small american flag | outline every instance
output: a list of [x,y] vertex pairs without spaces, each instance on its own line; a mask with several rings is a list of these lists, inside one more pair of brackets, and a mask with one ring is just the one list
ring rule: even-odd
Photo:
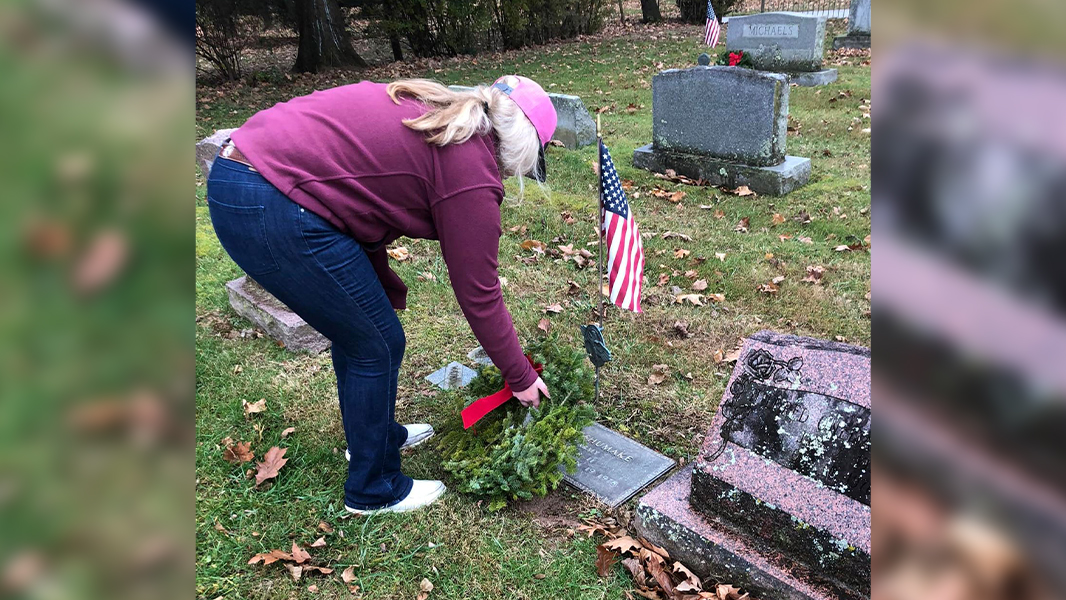
[[704,44],[713,47],[717,45],[720,33],[720,25],[713,10],[710,0],[708,0],[707,7],[707,19],[704,40]]
[[602,224],[608,248],[607,259],[609,287],[609,296],[612,302],[622,308],[641,313],[640,303],[643,279],[644,259],[641,236],[607,147],[599,141],[601,189],[603,204],[603,219]]

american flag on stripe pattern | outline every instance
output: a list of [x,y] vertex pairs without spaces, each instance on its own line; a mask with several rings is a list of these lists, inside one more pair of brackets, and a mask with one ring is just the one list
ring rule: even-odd
[[720,33],[720,25],[713,10],[710,0],[708,0],[707,7],[707,19],[704,40],[704,44],[713,47],[717,45]]
[[641,313],[640,302],[642,289],[644,258],[641,236],[607,147],[599,140],[601,192],[603,196],[603,219],[602,224],[608,248],[607,259],[610,300],[621,308]]

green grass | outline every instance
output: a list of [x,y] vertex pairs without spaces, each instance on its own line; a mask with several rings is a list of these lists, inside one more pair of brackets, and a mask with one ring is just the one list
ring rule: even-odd
[[[679,187],[630,166],[632,150],[651,138],[651,76],[660,69],[692,65],[701,49],[699,27],[673,27],[651,40],[635,37],[554,44],[536,49],[439,63],[422,74],[450,83],[482,83],[510,71],[532,76],[550,90],[580,95],[591,109],[614,105],[602,115],[604,136],[623,178],[632,180],[641,195],[630,198],[645,237],[648,280],[642,316],[610,309],[604,334],[617,360],[604,369],[599,421],[677,459],[691,460],[717,407],[730,368],[712,361],[714,349],[730,350],[739,339],[763,328],[869,344],[869,253],[832,250],[869,235],[870,139],[859,106],[870,90],[870,69],[854,60],[840,67],[840,81],[824,88],[791,88],[789,106],[799,134],[789,134],[788,152],[814,160],[811,184],[783,198],[733,196],[711,188]],[[197,594],[199,598],[352,597],[339,580],[339,570],[354,564],[365,598],[413,598],[424,576],[437,586],[430,598],[622,598],[630,583],[619,569],[604,581],[596,576],[594,542],[541,524],[528,511],[573,522],[590,501],[564,488],[550,502],[489,513],[472,498],[448,494],[438,506],[406,516],[343,519],[344,444],[329,357],[288,354],[266,338],[229,338],[219,333],[251,327],[228,308],[224,282],[241,274],[217,243],[205,204],[202,178],[197,179]],[[552,148],[549,157],[549,195],[530,185],[520,202],[512,180],[503,216],[504,228],[527,226],[524,236],[506,232],[500,246],[500,274],[509,281],[503,291],[521,338],[533,339],[545,305],[560,302],[565,311],[549,318],[563,339],[578,345],[577,327],[595,314],[595,272],[543,256],[535,266],[516,261],[525,238],[579,247],[594,239],[596,202],[593,146],[575,151]],[[456,305],[436,242],[403,240],[415,260],[392,265],[410,286],[409,310],[400,315],[409,341],[400,383],[398,418],[405,422],[443,422],[445,403],[422,378],[449,360],[461,360],[477,344]],[[198,89],[196,136],[239,124],[256,111],[310,90],[357,81],[358,75],[333,74],[260,84]],[[338,569],[330,576],[308,575],[295,584],[281,566],[245,565],[253,553],[316,540],[321,519],[336,527],[325,548],[311,550],[318,563]],[[249,440],[258,458],[272,445],[290,448],[279,479],[256,490],[240,468],[221,460],[221,439]],[[702,307],[674,304],[669,287],[690,288],[689,269],[710,283],[706,293],[725,293],[726,302]],[[404,471],[416,478],[443,477],[432,448],[405,456]],[[827,267],[822,287],[801,283],[807,264]],[[267,411],[246,421],[240,401],[267,398]],[[677,206],[647,193],[656,186],[687,192]],[[659,386],[646,383],[653,364],[668,364],[671,376]],[[756,288],[778,274],[786,277],[777,296],[762,295]],[[675,321],[686,321],[693,336],[682,340],[673,330]],[[738,220],[750,218],[750,234],[732,231]],[[666,230],[687,234],[693,241],[660,238]],[[803,210],[813,221],[804,226],[791,218]],[[436,274],[438,282],[416,280],[423,270]],[[567,280],[577,281],[583,291],[569,296]],[[282,440],[280,431],[292,425],[298,432]],[[676,247],[692,252],[684,259],[673,258]],[[654,286],[663,271],[670,277],[665,287]],[[785,215],[786,223],[772,226],[773,213]],[[563,211],[577,220],[567,225]]]

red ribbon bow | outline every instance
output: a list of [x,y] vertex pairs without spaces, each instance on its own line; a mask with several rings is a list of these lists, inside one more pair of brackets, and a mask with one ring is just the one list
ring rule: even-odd
[[[513,392],[506,382],[504,386],[500,391],[477,400],[461,411],[461,415],[464,427],[464,429],[468,429],[490,412],[502,405],[513,397]],[[542,374],[543,369],[543,365],[539,363],[535,363],[530,355],[525,355],[538,375]]]

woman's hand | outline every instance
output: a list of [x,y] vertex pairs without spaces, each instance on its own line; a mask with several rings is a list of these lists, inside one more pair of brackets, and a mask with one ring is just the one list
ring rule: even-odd
[[539,407],[540,401],[540,395],[542,392],[545,397],[550,398],[547,387],[542,378],[538,377],[534,384],[525,390],[514,393],[514,397],[517,398],[522,405],[527,407],[531,406],[535,408]]

